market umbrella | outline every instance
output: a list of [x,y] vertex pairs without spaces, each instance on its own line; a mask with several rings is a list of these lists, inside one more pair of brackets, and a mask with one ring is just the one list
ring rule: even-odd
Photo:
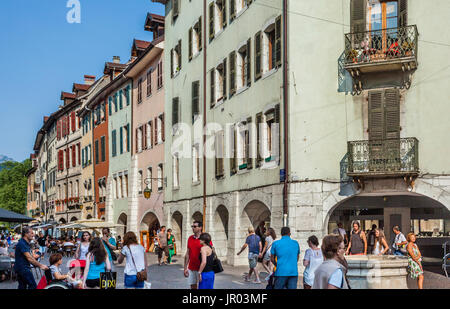
[[33,221],[35,219],[17,213],[0,208],[0,221],[5,222],[24,223]]

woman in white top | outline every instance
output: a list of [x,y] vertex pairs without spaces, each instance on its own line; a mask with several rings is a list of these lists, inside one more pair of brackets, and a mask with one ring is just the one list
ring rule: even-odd
[[77,248],[75,255],[75,258],[79,260],[86,260],[86,255],[87,255],[91,239],[91,236],[89,232],[85,231],[82,235],[81,241],[78,247]]
[[147,260],[145,254],[145,250],[143,246],[138,244],[137,238],[134,232],[128,232],[124,235],[123,242],[123,247],[118,258],[118,264],[124,263],[123,262],[126,257],[126,263],[124,273],[125,274],[124,283],[126,289],[140,289],[144,288],[144,281],[139,281],[137,275],[140,272],[144,270],[147,274]]
[[304,279],[304,289],[311,289],[314,283],[315,273],[316,269],[322,264],[323,260],[322,250],[317,246],[319,246],[319,242],[316,236],[313,235],[309,237],[307,242],[309,247],[306,251],[303,261],[305,268],[303,275]]
[[389,249],[389,247],[386,241],[384,233],[381,229],[377,228],[375,231],[374,249],[373,250],[372,254],[375,255],[384,255]]
[[273,272],[273,265],[271,261],[271,248],[273,243],[276,239],[276,234],[274,229],[272,228],[268,228],[265,235],[266,235],[264,249],[263,247],[262,253],[263,259],[262,264],[265,269],[268,273],[268,275],[266,278],[267,281],[269,279]]

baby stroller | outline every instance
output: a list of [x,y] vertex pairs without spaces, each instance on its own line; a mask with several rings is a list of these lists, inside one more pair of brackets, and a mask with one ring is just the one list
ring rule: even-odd
[[48,269],[44,271],[44,274],[38,284],[37,289],[73,289],[73,287],[64,281],[54,280],[53,281],[51,271],[52,270]]

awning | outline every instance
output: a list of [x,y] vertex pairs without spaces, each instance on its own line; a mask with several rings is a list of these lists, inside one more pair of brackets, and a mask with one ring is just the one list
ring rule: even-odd
[[17,213],[0,208],[0,221],[5,222],[24,223],[33,221],[35,219]]

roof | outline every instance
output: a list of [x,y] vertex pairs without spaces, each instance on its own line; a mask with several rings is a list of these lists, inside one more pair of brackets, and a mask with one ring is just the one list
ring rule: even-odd
[[35,219],[17,213],[0,208],[0,221],[7,222],[23,223],[32,221]]
[[70,99],[76,99],[76,95],[72,93],[65,92],[61,92],[61,100]]
[[136,47],[137,49],[144,50],[148,48],[149,45],[150,47],[151,42],[140,40],[134,39],[133,43],[133,47]]
[[104,74],[108,74],[109,70],[113,70],[122,71],[125,69],[126,69],[127,65],[125,64],[111,62],[107,62],[105,63]]
[[89,90],[89,89],[91,85],[84,84],[80,84],[74,83],[73,86],[73,90],[72,90],[73,92],[78,91],[85,91]]

